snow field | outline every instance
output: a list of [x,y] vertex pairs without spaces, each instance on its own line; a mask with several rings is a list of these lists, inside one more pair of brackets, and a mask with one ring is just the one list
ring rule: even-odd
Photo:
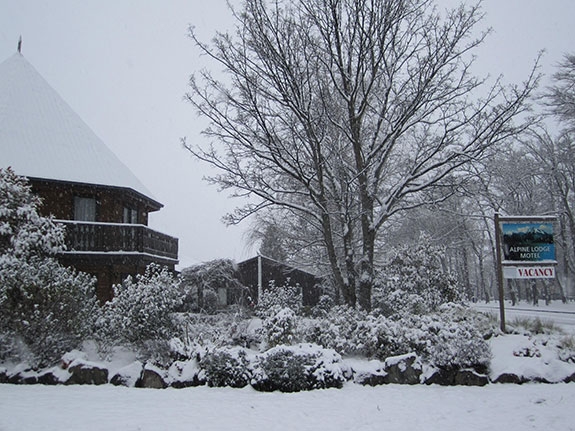
[[294,393],[261,393],[250,388],[238,389],[198,387],[185,389],[145,390],[111,386],[30,386],[0,385],[0,431],[55,431],[67,430],[84,431],[107,430],[149,431],[208,430],[355,430],[436,430],[447,431],[500,429],[505,431],[534,430],[562,431],[575,429],[571,410],[575,402],[575,388],[570,384],[536,384],[514,385],[494,384],[483,387],[401,386],[364,387],[348,383],[341,390],[333,389]]

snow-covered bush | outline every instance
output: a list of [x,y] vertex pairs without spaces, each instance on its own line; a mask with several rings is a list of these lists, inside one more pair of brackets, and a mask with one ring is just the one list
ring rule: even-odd
[[100,333],[103,341],[111,345],[116,344],[128,344],[141,349],[145,347],[153,349],[161,347],[156,343],[169,340],[177,333],[172,314],[181,304],[181,298],[178,286],[179,281],[167,268],[151,263],[146,269],[145,274],[136,276],[135,281],[131,276],[121,285],[114,286],[114,298],[104,305],[99,323]]
[[289,308],[283,308],[274,315],[263,320],[262,327],[262,333],[264,342],[270,347],[276,346],[282,344],[292,344],[295,339],[298,319],[294,311]]
[[433,365],[442,368],[458,368],[473,367],[480,371],[484,371],[488,368],[491,358],[491,352],[488,344],[477,330],[470,326],[461,325],[456,322],[441,320],[429,322],[426,329],[431,335],[425,358]]
[[173,355],[178,359],[190,358],[186,352],[194,352],[199,348],[213,349],[214,347],[233,346],[249,347],[258,345],[261,341],[261,323],[259,319],[254,320],[244,319],[240,313],[220,313],[216,315],[212,315],[201,313],[177,313],[174,317],[180,330],[178,341],[174,341]]
[[414,352],[427,362],[439,368],[455,368],[474,367],[478,369],[485,369],[489,364],[491,357],[490,349],[482,334],[474,324],[474,320],[454,320],[452,310],[448,309],[439,312],[421,316],[410,315],[398,320],[394,320],[379,316],[370,323],[371,330],[365,342],[365,352],[367,356],[372,356],[382,359],[393,356]]
[[214,290],[210,289],[206,289],[203,293],[203,311],[209,314],[212,314],[216,312],[218,308],[218,295]]
[[561,331],[561,328],[556,325],[552,320],[543,320],[538,317],[534,318],[526,317],[515,317],[508,326],[510,331],[514,333],[525,334],[545,334],[550,335]]
[[33,194],[26,179],[17,175],[9,168],[0,170],[0,310],[0,330],[1,336],[0,356],[20,357],[38,365],[46,364],[55,361],[68,349],[73,349],[92,328],[92,319],[97,309],[95,294],[95,281],[89,276],[63,267],[50,256],[64,249],[64,230],[50,218],[39,216],[38,209],[41,200]]
[[331,314],[323,319],[310,319],[301,324],[300,330],[303,340],[333,349],[343,355],[355,355],[384,360],[390,357],[402,355],[414,352],[428,362],[438,367],[452,368],[471,366],[484,367],[490,363],[490,349],[485,339],[493,333],[487,317],[465,306],[453,304],[444,304],[438,308],[438,312],[425,315],[407,315],[401,318],[392,319],[381,315],[370,315],[344,307],[335,307]]
[[258,357],[253,366],[251,385],[258,391],[269,391],[296,392],[306,390],[334,387],[340,388],[345,380],[345,368],[342,363],[341,356],[332,350],[323,349],[314,345],[301,345],[297,346],[279,346],[271,349]]
[[334,299],[329,295],[321,295],[319,299],[317,304],[312,308],[311,313],[312,317],[319,318],[323,318],[327,317],[332,309],[335,305]]
[[561,337],[559,341],[557,342],[558,354],[559,359],[565,362],[575,363],[575,337],[572,333],[571,335],[566,335]]
[[52,255],[62,250],[64,246],[64,228],[55,224],[51,218],[39,216],[38,208],[41,204],[41,200],[33,194],[26,178],[16,175],[10,168],[0,170],[0,255],[5,255],[25,260],[31,257],[46,256]]
[[428,237],[422,236],[418,244],[401,247],[394,251],[391,259],[376,276],[372,297],[372,308],[385,316],[412,314],[424,314],[436,311],[441,304],[461,300],[461,295],[456,278],[442,268],[440,257],[445,255],[445,250],[443,246],[433,244]]
[[217,349],[207,352],[200,362],[200,366],[203,372],[200,376],[201,379],[206,381],[207,385],[213,387],[229,387],[240,388],[246,386],[250,382],[249,361],[245,350],[240,348],[235,348],[231,349]]
[[[45,365],[55,362],[68,350],[78,347],[84,337],[88,337],[93,328],[94,318],[98,311],[97,301],[95,295],[95,280],[87,275],[62,266],[53,259],[36,257],[25,260],[0,255],[0,330],[5,336],[6,344],[0,345],[0,356],[16,356],[38,365]],[[32,355],[28,357],[22,357],[23,353],[13,350],[17,346],[24,347]]]
[[367,331],[366,322],[367,314],[363,311],[350,308],[346,306],[335,306],[328,315],[323,318],[309,319],[303,323],[300,331],[303,339],[307,342],[318,344],[326,348],[335,349],[338,353],[349,355],[362,353],[364,348],[364,340],[359,336]]
[[300,314],[302,307],[302,294],[299,286],[291,286],[288,281],[284,286],[277,286],[273,280],[272,280],[262,294],[258,301],[256,309],[256,313],[259,317],[264,318],[275,315],[282,309],[289,308],[297,314]]
[[493,315],[483,313],[469,306],[459,303],[447,303],[440,306],[438,312],[442,315],[445,320],[455,322],[463,326],[472,327],[480,333],[484,339],[488,339],[500,333],[499,324],[498,319],[493,319]]

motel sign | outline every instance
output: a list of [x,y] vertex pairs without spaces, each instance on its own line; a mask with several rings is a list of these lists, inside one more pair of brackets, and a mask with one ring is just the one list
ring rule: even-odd
[[505,333],[505,312],[503,279],[542,279],[555,278],[555,267],[557,263],[555,259],[555,247],[553,235],[553,224],[555,217],[542,216],[538,217],[500,217],[497,212],[494,218],[497,255],[497,281],[499,293],[499,301],[501,330]]

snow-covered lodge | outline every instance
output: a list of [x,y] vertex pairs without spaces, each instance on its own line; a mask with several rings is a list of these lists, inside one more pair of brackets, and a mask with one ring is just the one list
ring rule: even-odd
[[12,167],[15,173],[28,177],[33,189],[43,200],[42,215],[52,215],[66,227],[66,251],[58,257],[62,263],[96,276],[98,280],[97,294],[101,302],[112,298],[112,285],[119,283],[127,276],[142,273],[147,265],[153,262],[164,265],[173,270],[178,261],[178,239],[148,228],[148,213],[160,210],[162,206],[126,166],[121,162],[22,55],[18,52],[0,64],[0,168]]

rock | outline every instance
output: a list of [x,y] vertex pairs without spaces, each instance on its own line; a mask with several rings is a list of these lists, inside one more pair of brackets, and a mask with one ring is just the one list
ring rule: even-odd
[[15,373],[13,374],[9,374],[7,377],[7,383],[12,384],[22,384],[22,375],[21,377],[20,373]]
[[564,380],[565,383],[575,382],[575,373],[571,374],[568,378],[567,376]]
[[3,369],[0,369],[0,384],[8,383],[9,379],[9,377],[6,369],[5,368],[1,368]]
[[480,373],[471,368],[466,369],[452,368],[441,368],[435,370],[430,376],[426,378],[425,383],[429,385],[436,384],[443,386],[452,386],[456,385],[471,386],[486,386],[489,382],[489,377],[485,374]]
[[384,370],[384,362],[374,359],[367,362],[363,361],[352,360],[348,362],[347,367],[351,372],[350,378],[352,378],[354,383],[366,386],[376,386],[385,384],[384,379],[387,373]]
[[205,379],[200,379],[200,368],[197,360],[194,359],[190,360],[173,362],[168,371],[169,379],[169,386],[175,388],[183,388],[199,386],[206,384]]
[[47,371],[37,376],[37,383],[47,385],[56,385],[62,383],[58,377],[51,371]]
[[386,376],[385,372],[378,373],[376,372],[372,373],[366,372],[362,372],[354,375],[354,383],[366,386],[375,386],[382,385],[386,383]]
[[521,384],[525,383],[529,380],[512,373],[502,373],[502,374],[497,377],[497,378],[492,381],[495,383],[502,383]]
[[415,353],[411,353],[409,354],[387,358],[384,365],[384,370],[386,374],[384,377],[384,383],[405,384],[412,385],[420,383],[420,377],[422,373],[422,366]]
[[118,370],[112,378],[111,377],[110,383],[116,386],[134,387],[142,375],[143,365],[141,362],[137,361]]
[[7,374],[8,379],[7,383],[14,384],[24,384],[28,385],[37,383],[37,373],[33,369],[26,367],[17,367]]
[[33,385],[38,383],[38,377],[35,375],[27,375],[25,376],[21,376],[19,383],[21,384],[28,385]]
[[163,389],[168,386],[158,370],[147,367],[145,367],[140,378],[136,382],[135,386],[139,388],[144,388]]
[[68,369],[71,377],[66,382],[67,385],[80,384],[80,385],[87,384],[99,385],[108,383],[108,370],[97,366],[85,363],[79,363],[75,365],[73,363]]
[[480,374],[471,369],[463,369],[456,372],[454,381],[455,385],[474,386],[484,386],[489,383],[489,379],[487,375]]
[[427,385],[436,384],[443,386],[451,386],[455,385],[455,378],[457,373],[457,369],[436,369],[431,376],[426,378],[425,382]]
[[179,389],[191,387],[195,387],[200,386],[205,384],[205,381],[201,381],[197,376],[190,380],[183,380],[185,381],[178,380],[172,381],[169,386],[173,388]]

